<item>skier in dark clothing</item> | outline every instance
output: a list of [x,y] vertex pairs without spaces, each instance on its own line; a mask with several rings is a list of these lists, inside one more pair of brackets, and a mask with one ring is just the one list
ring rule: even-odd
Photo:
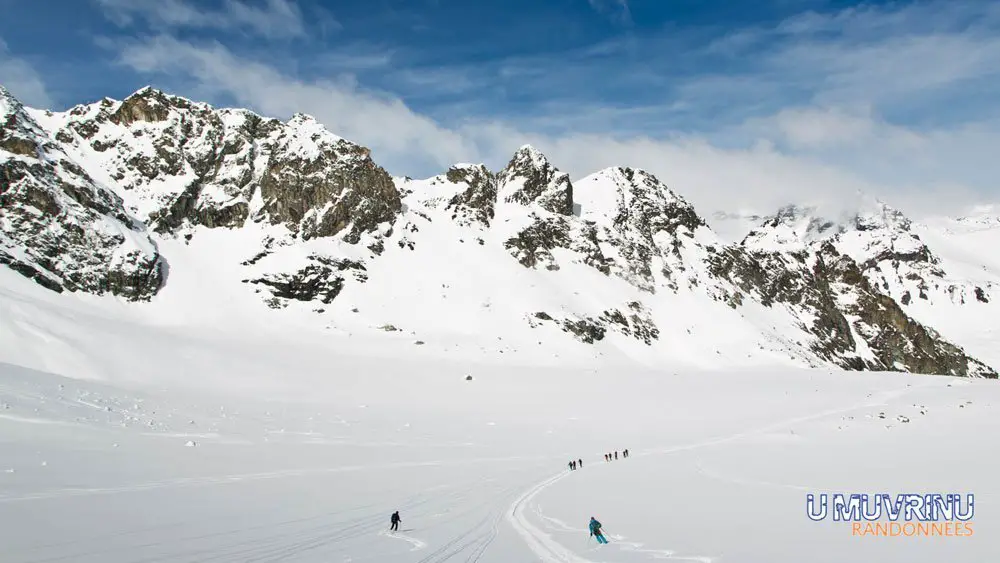
[[579,459],[577,463],[578,467],[581,468],[583,467],[583,463],[582,459]]
[[569,461],[569,466],[570,470],[575,470],[576,468],[576,466],[575,461],[571,461],[570,463]]
[[400,524],[401,520],[398,510],[392,514],[391,519],[391,525],[390,529],[394,531],[398,530],[399,522]]
[[629,457],[629,450],[627,449],[625,449],[623,453],[624,453],[624,457]]
[[607,544],[608,542],[604,536],[602,530],[602,524],[593,517],[592,517],[589,524],[590,534],[597,539],[598,543],[603,544]]
[[618,451],[615,451],[614,454],[614,459],[617,460],[618,458]]

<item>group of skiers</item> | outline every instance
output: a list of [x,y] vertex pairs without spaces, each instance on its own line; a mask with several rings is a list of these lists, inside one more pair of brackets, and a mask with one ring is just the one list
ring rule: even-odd
[[[608,453],[604,455],[605,461],[609,462],[615,460],[619,459],[619,453],[620,452],[616,451],[612,453]],[[622,457],[625,458],[629,457],[629,451],[629,449],[622,450]]]
[[[577,460],[571,460],[568,464],[570,470],[582,469],[583,465],[583,459],[579,459]],[[619,459],[619,451],[615,451],[611,453],[604,454],[605,461],[608,462]],[[629,457],[629,450],[626,449],[621,451],[622,458],[626,458]]]
[[[603,533],[602,524],[592,516],[589,523],[590,536],[595,538],[599,544],[605,544],[609,543]],[[397,510],[390,516],[390,531],[397,531],[402,518]],[[571,460],[568,465],[570,470],[583,469],[583,459],[576,460]],[[604,459],[608,462],[619,459],[619,451],[614,451],[616,452],[604,454]],[[621,450],[623,459],[629,457],[629,449]]]

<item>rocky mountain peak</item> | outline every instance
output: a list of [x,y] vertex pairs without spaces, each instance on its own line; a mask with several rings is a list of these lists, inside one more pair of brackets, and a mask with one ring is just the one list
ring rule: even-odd
[[744,238],[741,244],[748,249],[759,251],[786,250],[793,251],[800,250],[810,244],[827,239],[845,231],[845,226],[839,222],[822,217],[815,206],[804,206],[789,204],[782,207],[775,213],[767,217]]
[[524,145],[517,151],[504,169],[497,176],[498,194],[505,202],[526,205],[536,204],[544,210],[560,215],[572,215],[574,210],[573,203],[573,187],[569,175],[556,169],[543,154],[530,145]]
[[611,219],[613,225],[619,228],[627,223],[634,228],[638,228],[650,237],[661,231],[674,235],[681,226],[689,234],[707,225],[690,203],[673,191],[655,176],[645,170],[627,167],[612,167],[600,171],[577,183],[576,198],[583,216],[602,215]]
[[860,231],[872,231],[881,229],[885,229],[895,231],[909,231],[913,222],[900,211],[892,207],[880,200],[876,200],[872,209],[863,211],[856,214],[853,220],[854,227]]
[[23,105],[5,89],[0,85],[0,149],[19,156],[36,158],[39,153],[44,135],[39,127],[26,114]]
[[159,90],[146,86],[124,99],[116,111],[110,115],[109,119],[116,124],[127,126],[138,121],[153,123],[165,121],[169,116],[172,107],[190,107],[191,102],[182,98],[171,96]]
[[15,98],[4,90],[0,95],[5,116],[0,122],[0,209],[4,210],[0,224],[0,263],[55,291],[83,291],[97,294],[110,293],[134,300],[147,299],[157,292],[165,277],[161,259],[144,226],[127,212],[120,197],[96,181],[54,141]]
[[4,119],[15,110],[15,107],[21,105],[4,86],[0,85],[0,119]]

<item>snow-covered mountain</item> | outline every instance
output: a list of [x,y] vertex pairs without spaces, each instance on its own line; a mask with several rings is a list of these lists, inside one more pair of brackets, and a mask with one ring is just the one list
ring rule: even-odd
[[0,100],[1,262],[51,289],[117,295],[131,301],[133,310],[178,324],[204,322],[279,323],[288,321],[349,336],[361,332],[389,340],[404,334],[428,353],[447,354],[459,348],[534,360],[560,358],[586,363],[614,357],[655,365],[741,366],[785,364],[996,377],[1000,359],[990,319],[1000,270],[978,257],[990,251],[971,237],[986,241],[1000,234],[1000,226],[986,221],[959,221],[947,228],[918,225],[886,206],[845,219],[825,220],[806,208],[785,207],[736,244],[720,237],[686,200],[646,171],[617,166],[574,181],[530,145],[518,150],[504,169],[494,172],[479,164],[458,164],[430,179],[393,178],[375,163],[367,149],[335,135],[305,114],[283,122],[240,109],[219,109],[146,88],[121,101],[107,99],[61,112],[26,109],[4,91]]
[[799,252],[819,249],[827,245],[853,261],[871,285],[894,300],[904,312],[993,365],[1000,363],[1000,355],[996,350],[997,310],[995,303],[1000,294],[1000,267],[990,250],[1000,239],[1000,223],[991,221],[988,212],[954,220],[942,220],[925,223],[916,222],[883,202],[874,200],[855,213],[830,219],[820,216],[815,208],[785,207],[748,234],[741,245],[754,251]]

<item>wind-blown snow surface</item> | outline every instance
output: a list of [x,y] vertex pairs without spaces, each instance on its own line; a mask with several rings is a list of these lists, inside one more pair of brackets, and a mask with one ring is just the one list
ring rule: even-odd
[[[998,455],[987,439],[1000,429],[1000,392],[993,382],[952,378],[794,370],[728,372],[652,371],[606,362],[593,369],[527,367],[470,361],[450,362],[410,344],[312,333],[279,324],[250,329],[238,319],[219,319],[215,329],[173,324],[165,313],[137,315],[132,307],[107,298],[54,294],[11,272],[0,273],[0,414],[0,519],[4,562],[300,561],[503,562],[679,561],[772,563],[941,561],[982,563],[1000,550],[996,514]],[[844,523],[808,521],[805,494],[825,492],[974,492],[978,497],[974,536],[961,538],[856,538]],[[584,530],[590,515],[602,520],[612,543],[598,548]],[[631,458],[605,463],[603,452],[630,448]],[[399,509],[403,520],[399,533],[388,533],[389,514]],[[567,471],[569,459],[583,459],[583,470]]]

